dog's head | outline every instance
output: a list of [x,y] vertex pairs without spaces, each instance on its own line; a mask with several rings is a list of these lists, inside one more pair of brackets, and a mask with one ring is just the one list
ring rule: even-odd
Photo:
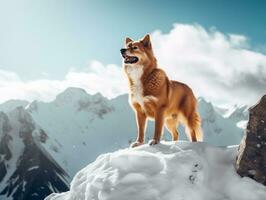
[[149,35],[146,35],[144,38],[138,41],[133,41],[132,39],[128,38],[126,38],[125,43],[125,48],[123,48],[120,50],[121,54],[124,59],[125,66],[126,65],[145,65],[145,66],[153,64],[153,62],[155,62],[156,61],[154,57],[151,44],[150,37]]

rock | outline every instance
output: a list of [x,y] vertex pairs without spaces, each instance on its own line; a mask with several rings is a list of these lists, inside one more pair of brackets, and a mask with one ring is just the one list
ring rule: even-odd
[[238,154],[236,162],[236,167],[238,175],[249,177],[266,186],[266,95],[264,95],[258,103],[254,106],[249,109],[249,121],[246,130],[245,135],[242,140],[238,150]]

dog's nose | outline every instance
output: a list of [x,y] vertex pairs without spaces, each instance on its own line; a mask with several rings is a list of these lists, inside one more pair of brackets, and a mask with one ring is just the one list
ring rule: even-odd
[[121,54],[123,55],[126,51],[128,49],[123,48],[121,49],[120,50]]

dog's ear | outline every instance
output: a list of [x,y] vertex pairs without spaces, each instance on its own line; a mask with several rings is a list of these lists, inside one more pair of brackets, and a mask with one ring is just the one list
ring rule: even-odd
[[148,34],[147,33],[141,41],[143,43],[144,47],[148,48],[152,48],[151,47],[150,35]]
[[126,45],[131,42],[134,41],[128,37],[126,37],[125,42]]

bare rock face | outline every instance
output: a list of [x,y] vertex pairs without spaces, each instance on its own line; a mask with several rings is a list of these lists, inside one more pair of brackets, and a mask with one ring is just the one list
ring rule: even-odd
[[245,135],[239,147],[237,159],[236,163],[237,173],[242,176],[246,176],[251,178],[264,185],[266,185],[266,95],[264,95],[258,103],[254,106],[249,109],[249,120],[246,131]]

